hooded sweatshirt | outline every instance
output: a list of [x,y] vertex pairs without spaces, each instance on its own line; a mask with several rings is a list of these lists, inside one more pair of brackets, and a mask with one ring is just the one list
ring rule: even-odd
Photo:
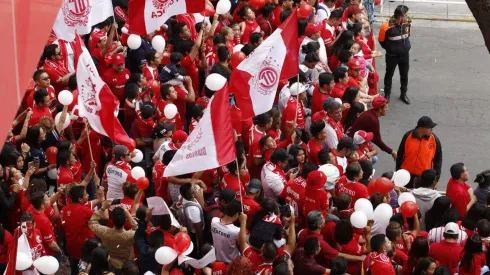
[[437,190],[421,187],[419,188],[414,189],[410,192],[414,195],[422,217],[420,225],[422,230],[425,230],[425,216],[427,211],[432,208],[434,201],[440,196],[441,196],[439,192]]

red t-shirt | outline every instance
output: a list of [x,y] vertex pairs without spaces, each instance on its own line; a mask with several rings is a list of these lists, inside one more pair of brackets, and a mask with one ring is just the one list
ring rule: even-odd
[[322,144],[318,143],[314,138],[311,138],[308,143],[307,145],[308,151],[308,158],[311,163],[318,165],[320,165],[320,163],[318,159],[318,154],[322,149]]
[[43,256],[46,256],[46,252],[45,248],[43,244],[42,235],[39,229],[35,228],[32,228],[27,235],[28,242],[31,250],[32,255],[32,259],[35,260]]
[[450,199],[453,206],[457,209],[459,214],[461,218],[465,217],[466,211],[467,206],[471,199],[467,190],[471,188],[467,183],[460,182],[451,178],[448,183],[447,187],[446,194]]
[[348,87],[355,87],[360,88],[360,85],[356,79],[350,76],[349,75],[349,80],[347,84]]
[[350,206],[350,208],[353,208],[356,201],[361,198],[369,198],[369,195],[368,190],[366,186],[360,183],[356,182],[351,182],[344,184],[339,181],[338,186],[338,193],[345,193],[349,195],[352,199]]
[[194,18],[193,14],[180,14],[176,16],[177,21],[185,23],[189,29],[191,33],[191,40],[194,41],[197,39],[198,33],[195,28],[196,22],[195,18]]
[[245,194],[245,187],[249,185],[248,184],[250,181],[250,176],[248,172],[243,176],[240,176],[241,189],[238,181],[238,177],[230,173],[226,173],[223,178],[220,184],[221,191],[222,190],[226,189],[230,189],[235,192],[237,197],[240,196],[244,196]]
[[35,105],[34,105],[32,109],[32,113],[33,112],[30,120],[29,121],[28,126],[30,126],[37,125],[42,118],[45,117],[53,118],[53,116],[49,108],[47,107],[41,107],[41,108]]
[[180,64],[182,68],[184,68],[185,71],[187,75],[191,78],[194,91],[198,91],[199,89],[199,72],[198,67],[196,63],[197,57],[193,62],[188,54],[184,57],[183,57]]
[[313,92],[312,99],[311,110],[312,114],[317,113],[315,112],[323,111],[323,104],[325,100],[331,97],[331,95],[326,93],[321,92],[318,86],[316,86]]
[[247,196],[247,195],[243,197],[243,204],[244,212],[247,216],[249,221],[250,220],[251,221],[253,217],[261,208],[259,204],[254,200],[253,196]]
[[364,274],[366,274],[366,270],[369,269],[373,275],[377,274],[390,275],[394,275],[396,274],[390,258],[385,255],[381,253],[373,252],[371,252],[366,258],[364,262],[364,267],[365,271]]
[[436,243],[430,244],[429,251],[429,256],[433,258],[437,261],[442,265],[448,267],[452,274],[457,273],[460,260],[460,256],[463,250],[463,246],[458,243],[451,243],[441,239],[441,243]]
[[305,197],[303,205],[303,215],[306,216],[311,211],[315,210],[319,210],[321,211],[323,216],[326,217],[327,213],[328,205],[328,195],[327,191],[323,190],[324,189],[313,190],[306,188],[305,191]]
[[87,239],[94,238],[94,234],[88,226],[88,222],[92,216],[95,211],[90,208],[90,204],[86,205],[72,203],[65,206],[61,212],[62,225],[66,235],[66,247],[67,251],[72,258],[79,259],[81,258],[82,247]]
[[164,177],[163,176],[166,166],[160,161],[162,160],[159,160],[154,164],[152,172],[152,176],[155,186],[155,195],[162,197],[167,203],[168,200],[168,178]]
[[[365,253],[365,247],[360,245],[359,242],[359,235],[354,235],[354,237],[348,244],[342,245],[337,245],[337,248],[339,248],[339,252],[351,255],[359,256]],[[352,274],[361,274],[362,266],[362,262],[358,261],[356,262],[348,262],[347,271],[347,273]]]
[[[158,71],[158,69],[156,68],[148,67],[150,66],[146,65],[142,67],[142,73],[144,77],[145,77],[147,81],[152,80],[159,80]],[[160,91],[154,91],[154,93],[160,93]]]
[[[476,275],[481,274],[481,271],[482,267],[486,265],[486,255],[483,253],[473,254],[472,264],[471,262],[471,268],[467,270],[463,267],[459,266],[459,275]],[[460,259],[462,259],[464,254],[465,253],[461,253],[460,255]]]
[[[267,270],[271,275],[273,266],[272,267],[272,262],[268,263],[264,262],[261,253],[257,250],[250,247],[247,247],[243,252],[242,254],[249,259],[252,265],[252,268],[255,273],[255,274],[259,275],[264,274]],[[278,258],[286,253],[287,254],[282,248],[278,248],[277,255]]]
[[348,87],[347,85],[344,85],[340,83],[336,83],[331,93],[331,95],[332,97],[342,99],[343,95],[345,91]]
[[260,27],[256,21],[257,20],[254,20],[250,21],[244,21],[245,23],[245,28],[242,36],[241,37],[241,41],[243,45],[247,44],[250,40],[250,35],[258,30],[260,30]]
[[281,125],[286,126],[292,127],[294,123],[296,117],[296,123],[299,129],[305,129],[305,115],[303,101],[297,102],[296,98],[292,97],[290,97],[283,111],[282,116],[282,121]]
[[318,239],[320,246],[321,250],[319,254],[315,258],[317,261],[317,263],[323,266],[329,266],[329,262],[340,253],[340,252],[331,246],[324,240],[322,235],[318,233],[312,232],[307,229],[303,229],[305,230],[300,231],[298,235],[298,248],[304,247],[305,241],[310,238],[314,237]]
[[36,227],[40,232],[42,237],[43,245],[46,249],[47,254],[50,256],[55,256],[56,254],[55,252],[50,250],[49,248],[49,244],[53,242],[56,242],[56,237],[55,235],[53,226],[51,222],[47,216],[43,213],[39,213],[34,210],[30,212],[34,218],[35,225]]
[[107,70],[103,75],[102,78],[104,81],[109,87],[113,93],[119,100],[122,103],[125,99],[124,92],[124,88],[125,84],[130,77],[130,72],[126,67],[122,73],[118,73],[116,70],[112,69]]
[[7,263],[8,261],[8,254],[10,246],[12,245],[13,239],[12,235],[6,230],[5,231],[4,239],[3,243],[0,243],[0,263]]

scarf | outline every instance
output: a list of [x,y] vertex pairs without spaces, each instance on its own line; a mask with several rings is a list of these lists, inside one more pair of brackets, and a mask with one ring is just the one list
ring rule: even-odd
[[64,62],[55,62],[48,59],[46,59],[44,63],[44,66],[48,66],[49,67],[55,71],[62,77],[68,74],[69,74],[69,72],[68,70],[63,63]]
[[60,49],[63,59],[60,63],[66,68],[68,68],[68,58],[67,45],[65,44],[69,43],[72,49],[75,49],[75,41],[71,42],[68,42],[64,40],[58,39],[58,45]]
[[335,121],[329,116],[327,115],[326,119],[325,117],[327,123],[335,130],[337,137],[338,140],[342,139],[343,135],[344,136],[343,132],[343,128],[341,124]]
[[269,214],[265,216],[264,215],[263,221],[274,224],[277,224],[282,225],[280,219],[276,214],[272,213]]

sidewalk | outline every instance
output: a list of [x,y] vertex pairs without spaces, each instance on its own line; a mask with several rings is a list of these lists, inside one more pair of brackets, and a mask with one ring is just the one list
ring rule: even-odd
[[395,8],[399,5],[403,4],[409,6],[409,14],[415,19],[439,20],[450,21],[461,21],[474,22],[475,20],[465,1],[463,0],[406,0],[408,1],[400,0],[383,0],[383,9],[381,12],[381,6],[377,6],[375,9],[376,20],[384,21],[384,18],[392,16]]

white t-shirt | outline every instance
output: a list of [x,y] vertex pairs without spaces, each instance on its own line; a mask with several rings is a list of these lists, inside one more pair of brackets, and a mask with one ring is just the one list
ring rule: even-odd
[[[185,208],[184,209],[184,214],[189,221],[194,224],[197,223],[202,222],[201,217],[201,211],[198,206],[189,206]],[[183,198],[182,203],[185,205],[187,201],[187,200]],[[190,228],[191,232],[195,233],[195,230],[192,228]],[[199,203],[195,200],[194,201],[195,203]],[[203,224],[203,229],[204,227],[204,222]]]
[[232,224],[225,224],[221,223],[221,219],[218,217],[214,217],[211,222],[211,231],[213,239],[213,243],[215,248],[216,254],[216,260],[222,262],[229,263],[236,257],[240,254],[238,246],[238,239],[240,228]]
[[281,172],[279,167],[269,161],[270,162],[266,162],[262,169],[261,174],[261,179],[262,185],[264,192],[265,197],[275,198],[279,197],[282,192],[287,181]]
[[[326,147],[329,148],[337,148],[338,142],[339,142],[336,131],[335,131],[331,125],[325,122],[326,126],[327,137],[324,142],[324,145],[328,146]],[[338,160],[341,158],[337,158]],[[344,169],[347,167],[343,167]],[[341,165],[340,162],[339,165]]]
[[[347,159],[348,158],[344,157],[335,156],[337,161],[337,164],[342,167],[344,172],[345,172],[345,170],[347,166]],[[334,148],[336,148],[335,146]],[[328,124],[327,125],[328,127]]]

